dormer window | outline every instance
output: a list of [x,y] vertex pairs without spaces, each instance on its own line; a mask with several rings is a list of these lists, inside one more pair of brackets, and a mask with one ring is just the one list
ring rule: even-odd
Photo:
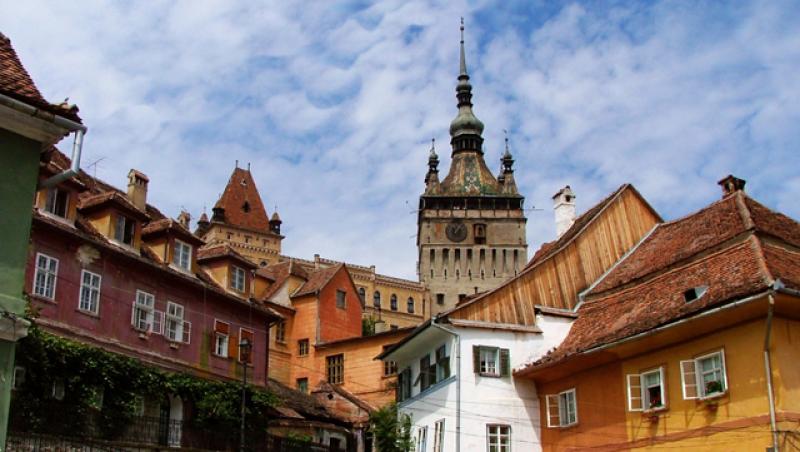
[[188,244],[176,239],[175,242],[173,256],[173,264],[182,269],[187,271],[191,270],[192,247]]
[[45,211],[57,216],[64,218],[66,218],[68,210],[69,193],[65,190],[54,187],[47,190],[46,194]]
[[245,292],[245,271],[241,268],[233,266],[231,272],[232,273],[231,284],[231,288],[239,292]]
[[119,242],[129,246],[133,246],[135,227],[135,221],[123,215],[117,215],[116,219],[114,235],[114,239]]

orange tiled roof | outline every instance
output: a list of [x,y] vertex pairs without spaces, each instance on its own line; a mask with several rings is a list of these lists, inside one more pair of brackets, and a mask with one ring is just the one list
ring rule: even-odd
[[255,264],[228,245],[224,243],[207,245],[199,249],[198,248],[197,257],[198,262],[211,260],[226,257],[231,258],[249,268],[256,268]]
[[263,232],[269,232],[269,220],[254,180],[249,170],[235,168],[222,195],[215,205],[215,208],[224,208],[224,223],[240,228]]
[[35,107],[77,122],[81,122],[77,107],[71,108],[59,105],[53,105],[45,100],[19,59],[12,46],[9,38],[0,32],[0,93]]
[[[738,191],[687,217],[659,226],[626,258],[599,282],[578,310],[578,317],[563,343],[528,368],[533,369],[569,359],[573,355],[635,335],[709,308],[765,291],[778,277],[790,288],[800,288],[800,253],[794,251],[792,242],[800,235],[800,224],[786,216],[772,211]],[[687,302],[683,295],[686,290],[707,285],[707,291],[697,299]],[[772,243],[771,237],[784,237],[791,246],[783,247]]]
[[106,191],[95,194],[91,194],[80,199],[78,209],[86,211],[102,206],[108,203],[112,203],[123,209],[128,213],[133,215],[144,221],[150,219],[150,216],[138,208],[124,195],[117,191]]
[[344,263],[336,266],[326,268],[322,268],[309,272],[309,279],[291,296],[296,297],[303,296],[316,293],[326,286],[330,280],[340,269],[344,267]]

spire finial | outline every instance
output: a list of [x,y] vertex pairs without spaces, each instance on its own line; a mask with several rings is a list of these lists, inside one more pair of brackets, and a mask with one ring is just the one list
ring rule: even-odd
[[504,134],[505,150],[505,154],[510,155],[509,146],[509,142],[508,133],[507,129],[503,129]]
[[432,137],[431,142],[431,154],[434,155],[435,155],[435,137]]
[[468,76],[466,66],[465,57],[464,34],[464,19],[465,18],[461,17],[461,22],[460,31],[461,35],[460,46],[460,76]]

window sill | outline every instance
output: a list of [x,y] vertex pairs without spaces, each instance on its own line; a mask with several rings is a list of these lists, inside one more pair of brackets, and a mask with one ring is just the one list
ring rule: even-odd
[[48,218],[59,222],[70,227],[74,228],[75,224],[74,219],[67,218],[48,211],[44,209],[37,209],[39,213]]
[[172,349],[179,349],[180,347],[180,343],[172,341],[168,339],[169,343],[169,347]]
[[579,425],[577,421],[573,423],[564,425],[552,426],[548,428],[566,430],[570,429],[575,428]]
[[47,303],[56,305],[58,304],[54,298],[49,298],[44,296],[32,294],[29,295],[29,296],[31,300],[34,300]]
[[642,415],[647,417],[660,414],[667,411],[667,407],[665,406],[660,406],[662,407],[657,407],[653,408],[645,409],[642,410]]
[[138,254],[140,254],[140,251],[135,248],[132,244],[127,244],[119,241],[113,238],[109,238],[109,242],[125,250]]
[[231,357],[226,355],[226,356],[219,355],[215,353],[214,354],[212,351],[211,356],[221,359],[230,360],[233,358]]
[[140,330],[137,329],[135,330],[139,332],[138,334],[138,338],[144,340],[149,340],[149,336],[147,332]]
[[75,311],[80,314],[99,320],[101,318],[100,317],[99,313],[96,313],[91,311],[83,310],[84,309],[77,308]]
[[722,391],[724,392],[719,392],[707,395],[700,397],[698,397],[698,400],[704,402],[714,402],[723,397],[727,395],[727,391]]
[[495,378],[501,378],[501,374],[489,373],[480,372],[479,371],[478,376],[482,377]]

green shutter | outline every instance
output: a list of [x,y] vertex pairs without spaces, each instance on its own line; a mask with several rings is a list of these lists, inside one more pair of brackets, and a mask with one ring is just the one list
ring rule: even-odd
[[473,346],[473,369],[474,373],[480,373],[480,346],[474,345]]
[[501,377],[507,377],[511,375],[509,349],[499,349],[499,355],[500,373]]

